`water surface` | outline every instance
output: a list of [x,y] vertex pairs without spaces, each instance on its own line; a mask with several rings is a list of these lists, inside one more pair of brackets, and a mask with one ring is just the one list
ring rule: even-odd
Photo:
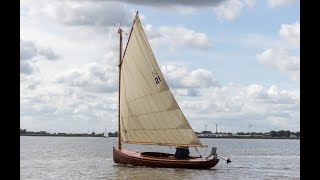
[[[111,137],[107,138],[97,137],[48,137],[26,136],[20,136],[20,179],[27,179],[95,179],[175,179],[261,179],[300,179],[300,140],[286,139],[213,139],[211,138],[199,139],[210,147],[215,146],[219,155],[230,157],[233,162],[228,164],[222,160],[213,168],[209,170],[179,169],[159,168],[137,167],[114,164],[112,157],[112,147],[117,145],[117,138]],[[174,153],[174,147],[158,146],[124,145],[123,148],[140,151],[156,151]],[[204,157],[210,153],[210,148],[198,148],[199,152]],[[191,155],[198,155],[194,148],[190,148]]]

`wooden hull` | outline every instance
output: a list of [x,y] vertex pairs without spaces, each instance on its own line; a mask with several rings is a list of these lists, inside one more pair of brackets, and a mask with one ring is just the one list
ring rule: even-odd
[[198,157],[191,157],[187,159],[179,160],[181,159],[175,159],[172,154],[152,152],[145,152],[143,153],[125,150],[121,149],[122,150],[118,150],[115,148],[113,148],[113,158],[115,163],[127,164],[135,166],[159,167],[164,168],[177,168],[200,169],[209,169],[217,164],[219,160],[218,158],[208,160]]

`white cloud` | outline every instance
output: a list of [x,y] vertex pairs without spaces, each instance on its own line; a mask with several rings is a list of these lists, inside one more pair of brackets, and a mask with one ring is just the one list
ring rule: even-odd
[[[145,0],[119,0],[120,2],[133,3],[131,4],[144,5],[154,7],[164,7],[169,8],[173,6],[187,6],[200,7],[215,6],[226,0],[204,0],[200,1],[188,0],[174,0],[176,1],[168,0],[155,1]],[[108,0],[111,1],[115,1],[113,0]]]
[[217,15],[218,19],[223,20],[233,20],[238,16],[239,16],[244,5],[242,1],[238,0],[229,0],[222,3],[218,6],[213,8],[216,15]]
[[59,58],[59,56],[54,52],[53,51],[51,48],[41,48],[43,49],[39,49],[39,54],[45,57],[49,60],[55,60]]
[[180,5],[182,6],[174,6],[174,10],[182,14],[186,14],[184,15],[190,14],[194,14],[199,11],[198,10],[198,9],[194,7],[190,6],[184,6]]
[[37,77],[38,76],[28,75],[25,74],[31,74],[29,73],[21,73],[20,76],[20,89],[24,89],[31,90],[36,89],[40,84],[41,86],[41,78]]
[[[261,53],[258,53],[256,56],[259,62],[260,62],[278,70],[285,73],[291,77],[294,81],[300,82],[300,55],[290,55],[288,49],[283,47],[280,47],[276,48],[269,48]],[[287,43],[292,44],[297,52],[297,54],[299,54],[300,48],[300,23],[297,22],[293,24],[282,24],[280,29],[279,32],[280,37],[286,41]]]
[[34,70],[36,68],[34,64],[36,61],[44,59],[47,60],[55,60],[59,58],[60,56],[55,53],[52,49],[48,47],[46,48],[38,46],[35,45],[34,42],[30,41],[26,41],[22,39],[20,39],[20,73],[27,74],[31,74]]
[[273,8],[283,6],[290,5],[298,1],[296,0],[268,0],[267,2],[269,7]]
[[59,58],[59,54],[58,56],[51,48],[47,47],[36,46],[33,41],[26,41],[22,39],[20,39],[20,60],[25,61],[25,60],[29,60],[37,56],[41,56],[48,60],[55,60]]
[[261,53],[256,56],[258,60],[262,63],[272,67],[276,69],[286,73],[290,75],[294,80],[299,82],[300,80],[300,56],[292,56],[288,55],[288,52],[283,49],[274,49],[270,48],[272,49],[268,49]]
[[72,87],[78,87],[90,92],[101,93],[111,93],[116,91],[117,89],[117,67],[115,66],[111,66],[107,64],[95,63],[89,63],[91,64],[87,64],[82,67],[78,69],[73,69],[66,72],[60,74],[55,78],[55,82],[58,83],[62,83]]
[[170,51],[174,51],[179,48],[187,48],[204,49],[208,49],[212,47],[213,45],[212,41],[209,38],[205,33],[197,32],[191,29],[181,26],[161,26],[158,28],[154,28],[151,24],[147,24],[143,27],[149,39],[149,41],[153,48],[157,48],[163,46],[169,47]]
[[251,84],[246,86],[242,85],[229,84],[225,86],[213,87],[201,92],[197,99],[191,99],[180,101],[181,106],[192,125],[198,125],[196,131],[203,131],[202,124],[213,123],[222,123],[220,129],[225,132],[240,131],[248,132],[247,131],[248,122],[255,125],[255,131],[269,131],[273,129],[288,129],[288,124],[295,130],[299,130],[296,123],[299,122],[300,95],[299,91],[290,91],[278,88],[276,85],[266,86],[255,84]]
[[213,86],[217,86],[217,82],[215,78],[211,72],[207,70],[203,69],[197,69],[192,71],[188,71],[185,67],[178,67],[170,65],[168,66],[162,66],[161,69],[171,88],[207,88]]
[[255,3],[256,5],[256,0],[245,0],[245,3],[250,7],[254,7]]
[[20,40],[20,60],[27,60],[32,58],[37,55],[37,49],[35,47],[34,43],[31,41],[25,41],[21,39]]
[[232,20],[239,16],[244,5],[248,5],[249,7],[253,7],[255,4],[255,0],[203,0],[199,1],[185,0],[178,0],[172,1],[168,0],[160,1],[136,0],[131,1],[127,0],[120,0],[120,2],[124,2],[133,4],[149,6],[150,7],[160,9],[173,10],[182,14],[193,14],[199,11],[201,7],[202,8],[213,8],[215,12],[219,19]]
[[31,63],[28,61],[20,61],[20,73],[25,74],[30,74],[32,73],[34,68],[33,68]]
[[116,129],[116,125],[111,120],[116,119],[116,105],[117,101],[116,94],[104,94],[100,93],[99,95],[70,87],[62,86],[58,84],[48,84],[46,85],[42,84],[42,87],[33,90],[23,89],[20,99],[20,110],[21,128],[25,128],[28,130],[38,131],[51,128],[54,132],[73,132],[82,133],[86,132],[88,128],[92,130],[95,129],[97,133],[102,133],[104,128]]
[[182,46],[195,48],[206,49],[212,47],[212,44],[206,34],[198,32],[193,31],[195,30],[188,29],[184,27],[176,27],[162,26],[159,31],[162,36],[168,41],[173,49],[177,47],[181,47]]
[[300,22],[296,22],[292,24],[283,24],[282,23],[281,28],[279,32],[279,35],[288,42],[292,44],[296,47],[299,48],[300,46]]
[[57,1],[45,4],[42,4],[40,9],[32,9],[31,13],[35,16],[40,15],[49,17],[61,23],[69,25],[80,26],[106,26],[104,27],[113,26],[117,26],[121,23],[121,26],[126,26],[130,25],[134,14],[126,9],[125,5],[121,3],[115,2],[108,2],[80,1]]

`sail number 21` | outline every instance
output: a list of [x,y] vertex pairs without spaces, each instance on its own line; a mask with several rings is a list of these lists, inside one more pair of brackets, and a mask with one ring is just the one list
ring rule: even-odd
[[153,69],[152,74],[155,80],[156,84],[159,84],[161,81],[160,77],[155,69],[154,71]]
[[158,76],[156,77],[155,78],[156,84],[160,83],[161,81],[160,77]]

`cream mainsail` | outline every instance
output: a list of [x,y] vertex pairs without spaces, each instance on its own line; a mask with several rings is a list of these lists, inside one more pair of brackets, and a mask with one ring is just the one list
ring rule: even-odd
[[143,144],[148,144],[172,146],[189,146],[200,147],[207,146],[202,144],[192,129],[172,94],[157,63],[147,39],[137,14],[133,25],[121,63],[120,98],[120,111],[121,143]]

